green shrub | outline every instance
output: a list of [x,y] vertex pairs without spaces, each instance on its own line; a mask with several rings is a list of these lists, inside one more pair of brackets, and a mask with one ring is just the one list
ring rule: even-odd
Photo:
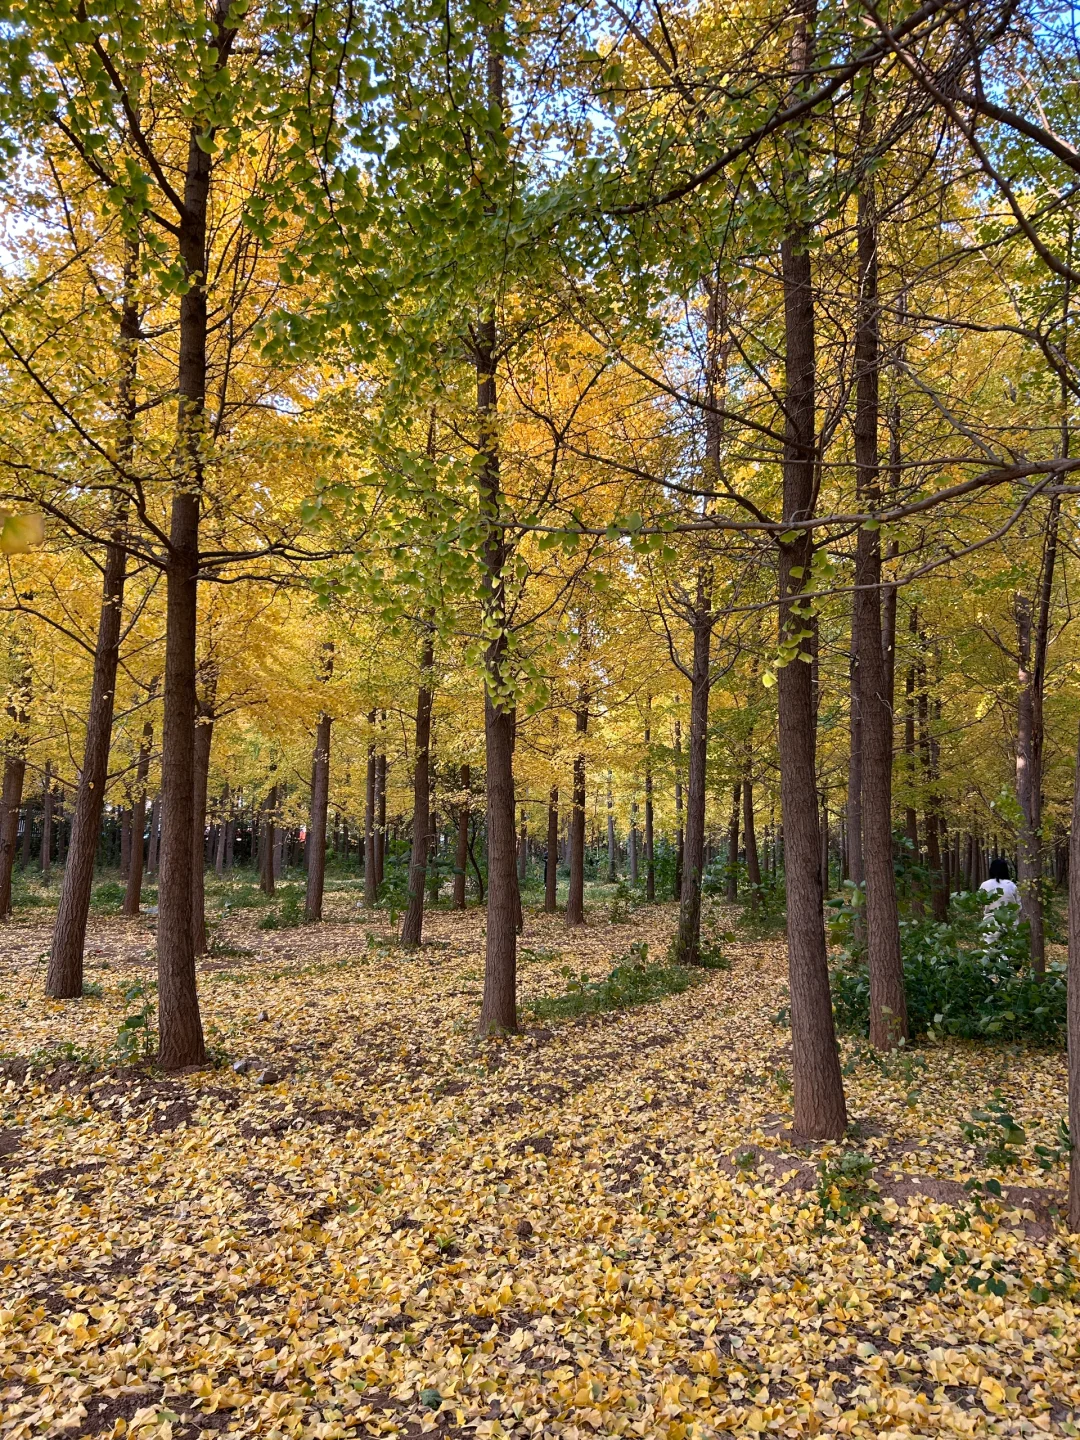
[[281,887],[278,893],[281,903],[277,909],[269,911],[260,921],[259,928],[264,929],[295,928],[304,924],[304,895],[297,887]]
[[[948,924],[922,920],[901,922],[901,941],[910,1034],[1024,1040],[1045,1044],[1059,1043],[1064,1033],[1066,1017],[1065,966],[1052,963],[1040,982],[1029,966],[1027,925],[1014,923],[1015,907],[1000,907],[998,927],[983,928],[981,898],[962,894],[953,899]],[[869,1023],[869,976],[865,959],[848,955],[832,974],[833,1005],[838,1028],[849,1033],[867,1034]]]
[[112,880],[99,883],[93,888],[91,896],[91,910],[98,913],[110,913],[122,907],[126,891],[126,885],[121,882]]
[[568,982],[564,994],[525,1001],[525,1007],[540,1019],[566,1018],[633,1006],[684,992],[695,982],[695,976],[685,967],[662,963],[649,963],[647,944],[637,941],[626,955],[619,958],[607,976],[600,980],[593,981],[585,974],[575,977],[571,966],[565,966],[562,971]]

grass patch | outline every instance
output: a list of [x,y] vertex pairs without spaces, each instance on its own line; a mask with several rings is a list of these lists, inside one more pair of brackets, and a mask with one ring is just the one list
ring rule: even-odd
[[567,989],[560,995],[535,998],[524,1002],[524,1008],[538,1019],[560,1019],[626,1008],[658,1000],[666,996],[685,992],[698,978],[686,967],[663,962],[649,962],[647,944],[637,941],[625,956],[619,958],[607,976],[599,980],[591,980],[586,973],[575,977],[571,966],[563,967],[562,973],[567,979]]

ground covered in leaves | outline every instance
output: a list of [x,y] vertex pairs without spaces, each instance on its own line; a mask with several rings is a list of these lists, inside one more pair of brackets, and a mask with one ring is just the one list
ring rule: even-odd
[[[803,1147],[792,1139],[782,943],[738,938],[727,946],[731,969],[711,971],[684,993],[622,1011],[527,1026],[513,1039],[478,1046],[473,1035],[482,974],[482,915],[433,915],[424,951],[408,955],[341,904],[335,923],[301,929],[262,930],[244,909],[229,916],[199,980],[214,1069],[165,1078],[139,1059],[142,978],[152,977],[151,921],[94,920],[87,965],[94,995],[70,1004],[41,998],[48,927],[32,916],[9,927],[0,944],[4,1068],[0,1080],[0,1436],[401,1436],[405,1435],[705,1437],[718,1434],[1074,1434],[1080,1429],[1080,1253],[1056,1217],[1064,1202],[1065,1158],[1055,1138],[1065,1107],[1064,1054],[957,1044],[933,1044],[884,1065],[844,1044],[852,1130],[844,1145]],[[597,907],[585,932],[570,936],[559,919],[528,916],[519,981],[524,998],[565,990],[564,967],[599,978],[638,940],[662,955],[674,915],[667,906],[614,923]],[[1020,1131],[984,1120],[994,1096]]]

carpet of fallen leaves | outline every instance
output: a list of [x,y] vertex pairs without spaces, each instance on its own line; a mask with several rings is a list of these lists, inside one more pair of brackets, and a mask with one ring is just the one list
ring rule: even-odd
[[[1078,1434],[1079,1252],[1055,1216],[1064,1198],[1064,1165],[1036,1169],[1033,1141],[1051,1137],[1066,1104],[1064,1055],[940,1044],[882,1066],[845,1044],[852,1136],[841,1146],[799,1146],[790,1134],[790,1058],[783,1020],[785,953],[779,941],[734,941],[731,967],[662,1002],[478,1045],[473,1035],[482,975],[482,915],[433,915],[424,951],[410,956],[355,921],[269,933],[239,912],[226,927],[234,953],[203,962],[199,984],[215,1069],[173,1078],[111,1056],[133,976],[152,974],[150,922],[93,921],[87,975],[103,993],[72,1004],[42,999],[45,924],[16,921],[0,941],[4,1068],[0,1090],[0,1436],[418,1436],[705,1437],[720,1434]],[[599,976],[637,938],[662,951],[674,916],[663,906],[612,927],[598,911],[586,931],[570,934],[558,918],[529,916],[519,974],[523,997],[563,989],[562,965]],[[997,1170],[961,1126],[998,1089],[1029,1133],[1022,1163]],[[819,1167],[857,1150],[874,1163],[869,1186],[846,1216],[819,1189]],[[976,1203],[964,1183],[998,1176],[1004,1197]]]

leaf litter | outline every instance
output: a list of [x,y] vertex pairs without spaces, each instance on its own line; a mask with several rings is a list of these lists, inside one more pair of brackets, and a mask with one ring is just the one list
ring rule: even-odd
[[[1048,1145],[1066,1108],[1063,1054],[946,1042],[880,1062],[856,1044],[843,1046],[852,1131],[842,1145],[802,1144],[793,1134],[783,944],[744,940],[727,946],[732,965],[663,1000],[568,1021],[529,1022],[520,1036],[479,1045],[473,1036],[483,967],[482,916],[433,913],[420,953],[353,922],[267,935],[240,915],[228,920],[229,957],[204,963],[200,986],[214,1069],[165,1077],[117,1047],[135,978],[153,978],[146,922],[93,921],[87,974],[102,994],[63,1004],[42,999],[42,926],[11,926],[0,950],[0,988],[7,1017],[0,1096],[0,1435],[157,1437],[529,1436],[902,1435],[1076,1435],[1080,1429],[1079,1248],[1062,1228],[1066,1154]],[[598,921],[576,934],[552,917],[529,916],[520,976],[524,997],[560,994],[566,966],[599,982],[634,941],[664,954],[674,912],[659,906],[617,926]],[[976,1124],[994,1096],[1026,1139],[991,1162]]]

